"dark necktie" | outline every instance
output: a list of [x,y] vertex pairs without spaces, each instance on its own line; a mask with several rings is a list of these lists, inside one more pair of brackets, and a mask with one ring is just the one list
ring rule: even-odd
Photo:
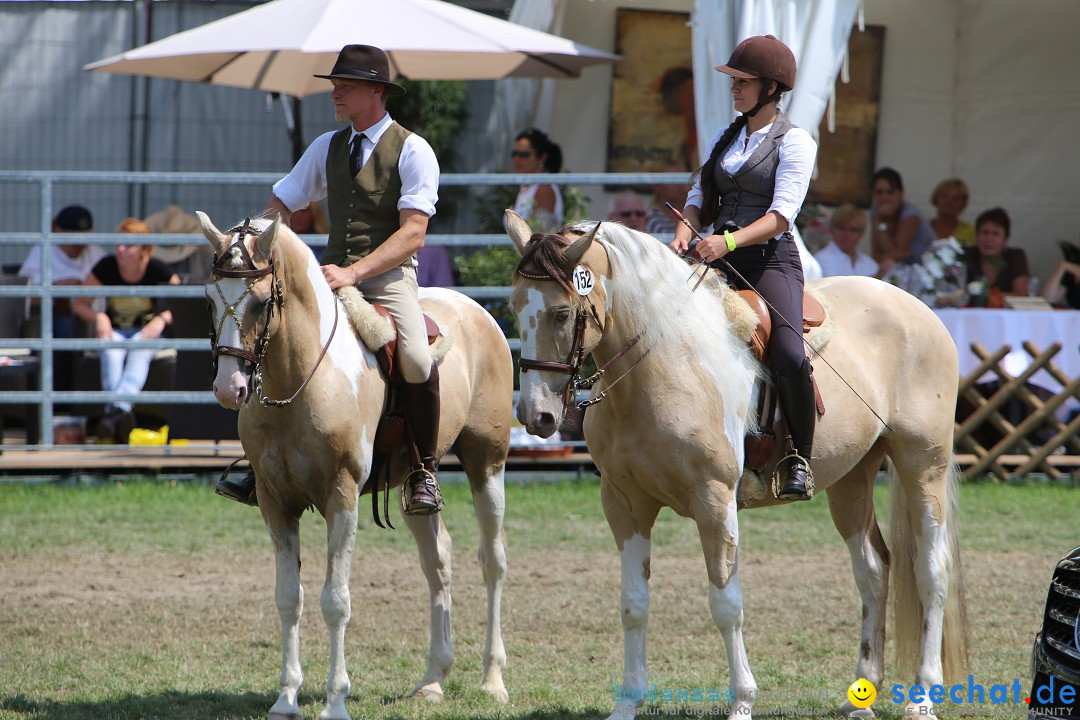
[[350,168],[353,178],[360,172],[362,161],[362,142],[365,137],[364,133],[357,133],[352,140],[352,147],[350,155]]

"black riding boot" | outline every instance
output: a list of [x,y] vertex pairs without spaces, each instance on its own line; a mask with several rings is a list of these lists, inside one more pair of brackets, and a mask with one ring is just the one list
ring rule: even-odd
[[247,473],[241,480],[230,480],[227,475],[220,478],[215,488],[215,492],[224,497],[253,506],[258,506],[256,491],[256,479],[254,471],[250,467]]
[[403,410],[419,455],[420,467],[414,467],[406,479],[403,496],[403,511],[409,515],[426,515],[438,512],[443,506],[443,501],[436,477],[440,410],[439,374],[437,366],[433,362],[428,380],[422,383],[403,383],[400,387]]
[[776,375],[779,400],[794,449],[794,454],[788,467],[786,479],[777,497],[783,500],[809,500],[812,494],[812,487],[808,487],[813,477],[809,467],[817,415],[817,410],[812,377],[812,367],[807,359],[797,374],[793,376]]

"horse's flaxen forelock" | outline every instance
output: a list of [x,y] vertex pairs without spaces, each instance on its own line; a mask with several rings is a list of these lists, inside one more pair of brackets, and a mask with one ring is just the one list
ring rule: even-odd
[[244,268],[246,263],[243,254],[239,248],[234,245],[229,247],[227,258],[224,259],[224,264],[228,270],[239,270]]
[[573,294],[574,290],[570,283],[570,268],[566,267],[565,251],[570,243],[562,234],[546,234],[537,232],[532,235],[514,272],[528,278],[535,275],[543,275],[551,278],[569,293]]

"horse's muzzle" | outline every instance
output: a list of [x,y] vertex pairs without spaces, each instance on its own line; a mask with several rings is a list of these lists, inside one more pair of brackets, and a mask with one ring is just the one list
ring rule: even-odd
[[553,435],[559,427],[560,421],[552,412],[538,412],[522,420],[523,425],[530,434],[543,438],[547,438]]
[[238,410],[246,404],[250,397],[249,383],[247,377],[239,371],[235,371],[222,378],[220,374],[213,384],[214,395],[219,404],[227,409]]

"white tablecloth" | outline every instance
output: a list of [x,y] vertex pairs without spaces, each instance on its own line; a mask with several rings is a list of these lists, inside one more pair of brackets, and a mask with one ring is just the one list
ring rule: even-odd
[[[1006,370],[1014,376],[1019,375],[1030,363],[1030,357],[1023,349],[1023,341],[1030,341],[1040,350],[1046,350],[1053,342],[1060,342],[1063,348],[1051,360],[1071,379],[1080,375],[1080,311],[1073,310],[959,309],[938,309],[934,311],[948,329],[958,349],[961,376],[965,376],[974,370],[980,361],[971,350],[971,343],[979,343],[990,353],[1005,345],[1011,346],[1012,351],[1002,363]],[[1039,371],[1030,379],[1034,383],[1054,391],[1060,390],[1060,385],[1044,371]],[[995,379],[996,375],[986,375],[985,380]]]

